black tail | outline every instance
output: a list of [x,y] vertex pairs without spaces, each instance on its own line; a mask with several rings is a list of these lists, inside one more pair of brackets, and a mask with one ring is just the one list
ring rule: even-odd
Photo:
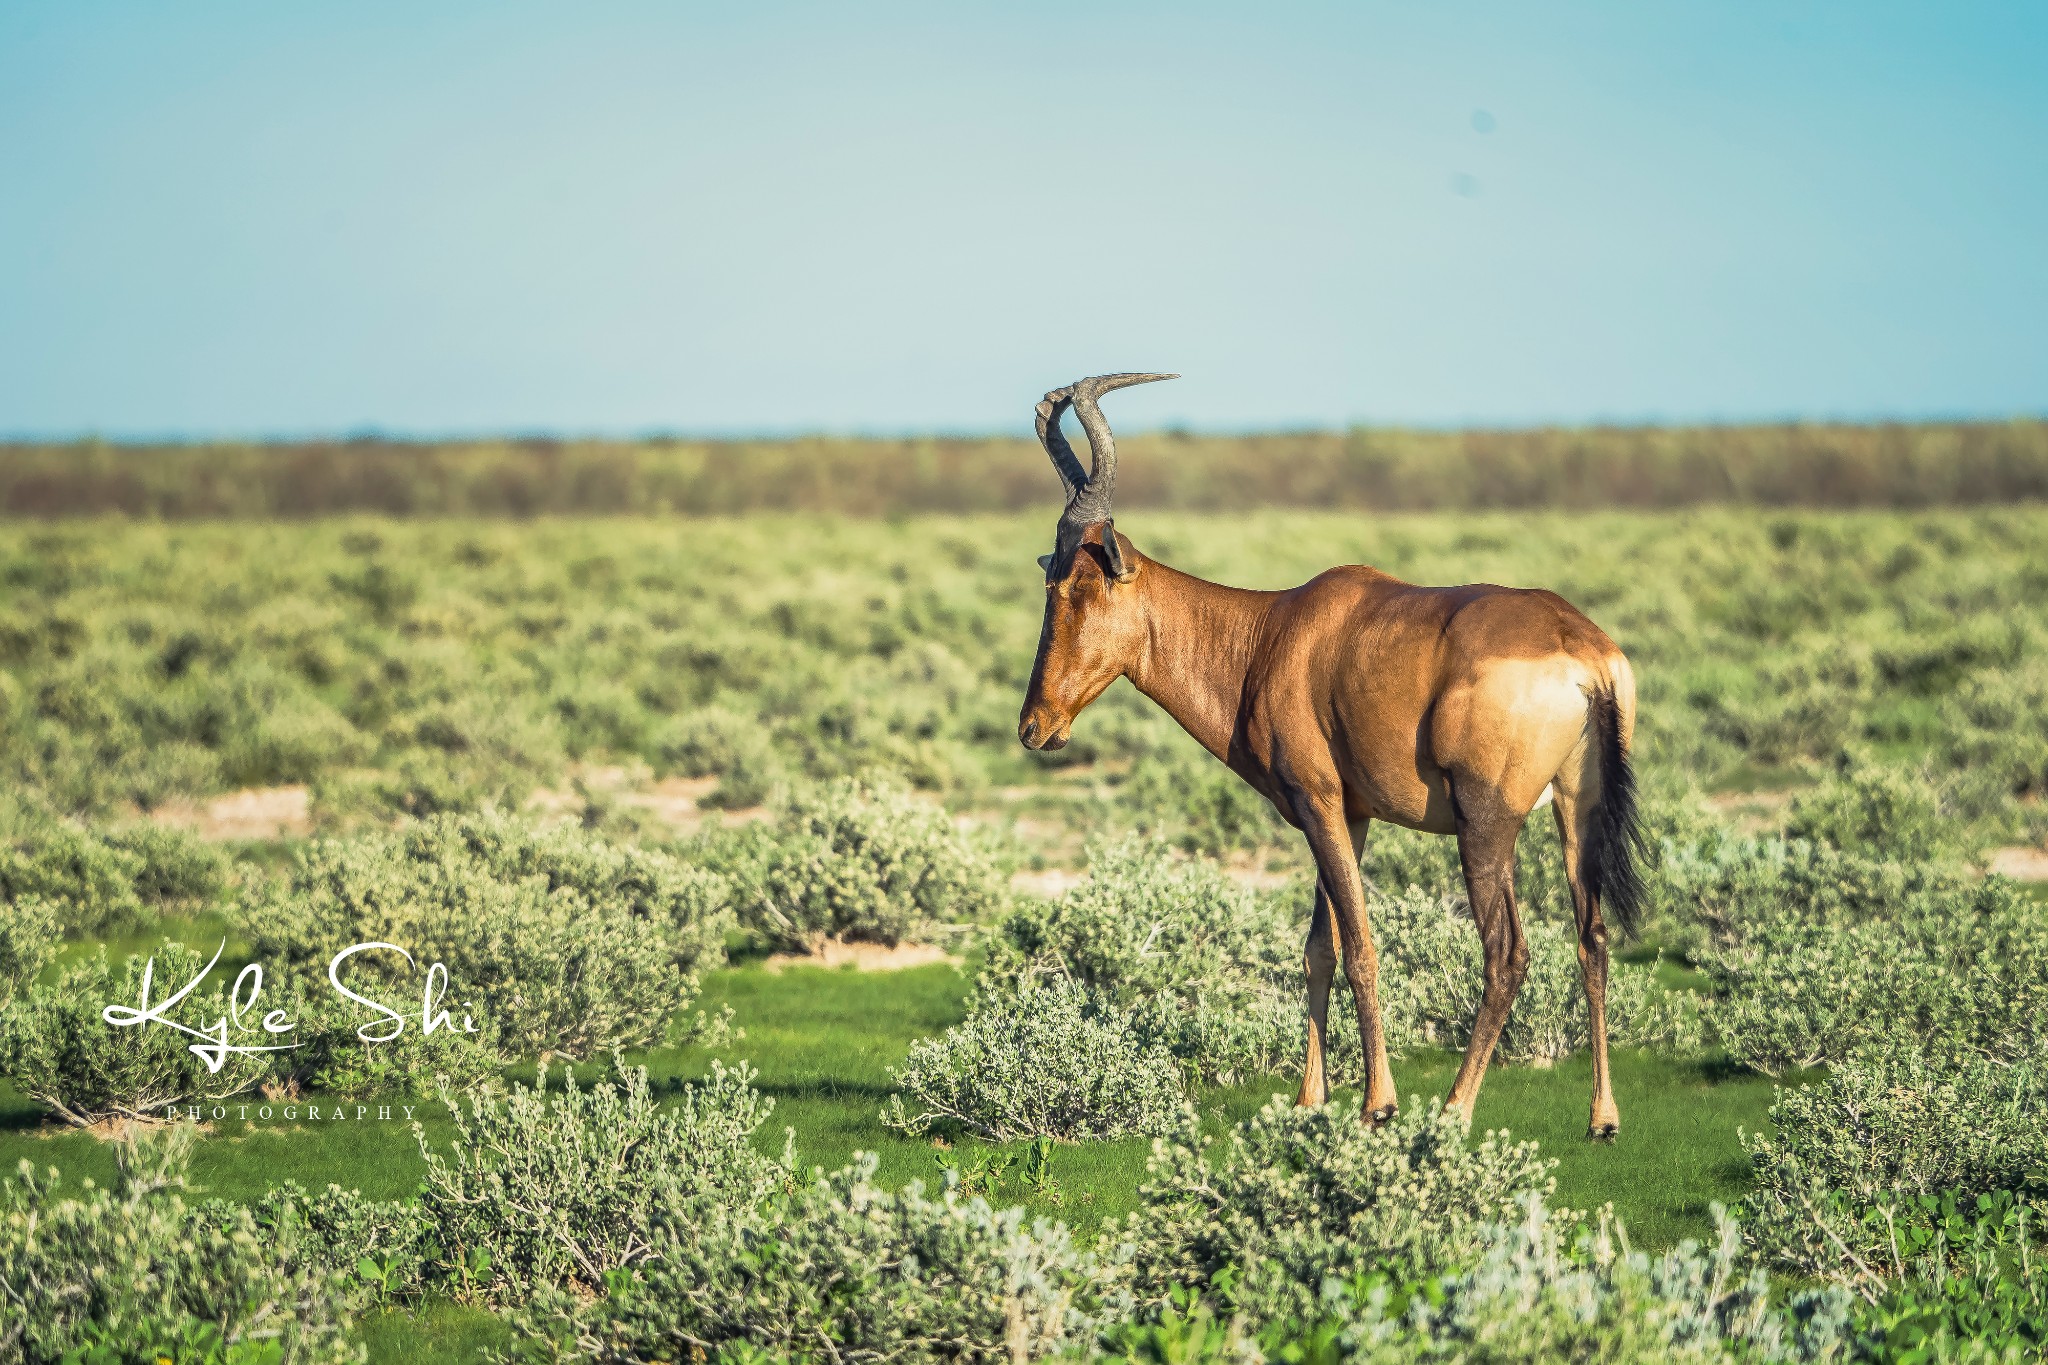
[[1630,938],[1635,935],[1646,893],[1639,862],[1645,848],[1638,817],[1634,777],[1622,738],[1618,704],[1612,688],[1603,687],[1590,695],[1591,715],[1600,772],[1600,796],[1581,850],[1580,879],[1586,890]]

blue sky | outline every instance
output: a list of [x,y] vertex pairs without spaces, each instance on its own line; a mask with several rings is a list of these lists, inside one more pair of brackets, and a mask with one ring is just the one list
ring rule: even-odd
[[1117,398],[1125,422],[1205,428],[2015,414],[2048,411],[2048,6],[1855,3],[868,5],[218,3],[0,0],[0,433],[130,436],[555,431],[560,433],[1023,430],[1038,391],[1088,372],[1163,368],[1187,377]]

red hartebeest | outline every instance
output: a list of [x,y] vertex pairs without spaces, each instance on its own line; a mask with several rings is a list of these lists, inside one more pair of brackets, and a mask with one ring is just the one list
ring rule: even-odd
[[[1603,908],[1630,929],[1643,892],[1634,857],[1639,840],[1628,754],[1634,719],[1634,679],[1624,655],[1599,628],[1554,592],[1493,586],[1419,587],[1364,566],[1336,567],[1289,591],[1252,591],[1211,584],[1144,557],[1111,523],[1116,450],[1097,400],[1114,389],[1177,376],[1118,373],[1052,390],[1037,407],[1037,432],[1068,493],[1053,553],[1042,558],[1047,597],[1039,648],[1019,724],[1020,741],[1033,750],[1063,747],[1077,715],[1119,677],[1126,677],[1305,833],[1319,872],[1305,955],[1309,1025],[1302,1105],[1327,1100],[1324,1036],[1334,969],[1333,920],[1354,999],[1367,1073],[1364,1114],[1375,1123],[1393,1115],[1397,1100],[1378,1013],[1376,961],[1359,863],[1372,819],[1457,838],[1469,900],[1484,950],[1484,995],[1448,1102],[1470,1116],[1487,1065],[1528,965],[1513,885],[1515,840],[1529,813],[1552,792],[1576,916],[1593,1051],[1592,1136],[1614,1137],[1619,1121],[1609,1077],[1605,1014],[1608,950]],[[1090,439],[1093,469],[1085,474],[1059,426],[1071,406]]]

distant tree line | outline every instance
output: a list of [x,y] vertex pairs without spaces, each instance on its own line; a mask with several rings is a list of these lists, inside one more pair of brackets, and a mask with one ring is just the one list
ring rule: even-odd
[[[353,512],[406,516],[493,516],[644,513],[698,516],[772,511],[837,512],[860,516],[1055,508],[1058,491],[1043,454],[1029,440],[1001,438],[848,439],[819,437],[781,440],[475,440],[439,443],[373,439],[279,443],[110,444],[102,441],[0,445],[0,508],[14,517],[291,518]],[[1705,504],[1906,508],[2048,499],[2048,421],[1555,428],[1445,431],[1364,428],[1230,436],[1158,431],[1121,440],[1118,506],[1224,511],[1253,506],[1411,510],[1560,507],[1654,508]]]

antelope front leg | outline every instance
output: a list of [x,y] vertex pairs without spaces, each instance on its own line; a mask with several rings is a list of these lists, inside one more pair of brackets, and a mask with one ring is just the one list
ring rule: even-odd
[[1343,812],[1341,789],[1326,793],[1320,801],[1306,796],[1297,798],[1296,809],[1319,868],[1319,903],[1326,897],[1342,948],[1344,970],[1353,995],[1367,1077],[1363,1110],[1366,1121],[1377,1124],[1392,1118],[1398,1106],[1377,998],[1377,963],[1357,859],[1359,851]]
[[1316,886],[1311,926],[1304,952],[1304,964],[1307,987],[1307,1052],[1303,1079],[1297,1102],[1298,1106],[1320,1105],[1326,1102],[1328,1090],[1325,1042],[1328,1003],[1337,962],[1333,938],[1329,897],[1319,876]]

